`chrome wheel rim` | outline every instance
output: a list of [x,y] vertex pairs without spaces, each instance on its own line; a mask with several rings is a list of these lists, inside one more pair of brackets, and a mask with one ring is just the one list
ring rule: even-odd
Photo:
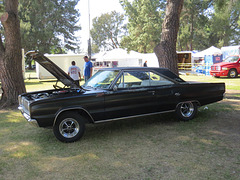
[[79,123],[74,119],[72,118],[67,118],[65,119],[60,123],[59,127],[59,131],[62,136],[66,138],[71,138],[75,137],[78,133],[80,129]]
[[235,77],[236,76],[236,72],[235,71],[231,71],[230,73],[230,77]]
[[188,118],[189,117],[193,114],[194,110],[194,105],[190,102],[188,103],[182,103],[180,106],[180,111],[182,116]]

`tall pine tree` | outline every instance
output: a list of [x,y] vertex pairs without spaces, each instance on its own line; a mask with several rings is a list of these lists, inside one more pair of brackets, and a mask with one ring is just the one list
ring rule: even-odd
[[80,14],[75,8],[79,0],[67,0],[69,1],[61,0],[52,0],[48,1],[42,0],[20,0],[19,14],[21,22],[21,30],[22,44],[25,51],[35,49],[40,51],[44,53],[63,53],[67,50],[73,50],[77,49],[78,44],[77,39],[74,35],[75,32],[81,29],[77,24]]
[[131,3],[127,0],[120,0],[121,3],[126,13],[129,22],[127,26],[129,35],[123,38],[121,42],[122,47],[126,48],[129,50],[134,50],[143,53],[148,53],[153,52],[154,48],[160,40],[161,34],[161,26],[164,15],[164,11],[165,5],[164,1],[158,0],[133,0]]
[[212,13],[209,9],[210,6],[211,8],[211,0],[185,0],[180,20],[180,26],[178,36],[177,48],[179,51],[186,50],[200,49],[207,48],[208,46],[209,39],[210,33],[209,25],[210,27],[209,17],[211,17],[211,13]]
[[167,68],[171,70],[173,72],[177,74],[178,74],[177,59],[176,47],[177,37],[180,22],[180,16],[183,5],[184,0],[167,0],[166,12],[164,20],[162,27],[162,33],[160,42],[154,49],[154,51],[158,59],[159,65],[161,67]]
[[217,1],[213,4],[214,8],[214,13],[210,21],[211,23],[211,30],[210,43],[214,45],[219,47],[233,45],[238,45],[240,42],[240,1],[238,0],[215,0]]

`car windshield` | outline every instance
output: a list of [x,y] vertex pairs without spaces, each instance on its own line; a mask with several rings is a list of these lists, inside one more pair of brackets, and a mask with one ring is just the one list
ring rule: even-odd
[[222,61],[227,62],[238,62],[236,61],[240,58],[237,56],[230,56],[228,57],[224,60]]
[[108,86],[110,86],[112,82],[116,77],[119,72],[118,70],[112,71],[114,70],[101,70],[96,73],[95,73],[93,77],[92,77],[86,82],[84,82],[86,83],[82,86],[86,88],[86,87],[99,88],[106,89],[110,87]]

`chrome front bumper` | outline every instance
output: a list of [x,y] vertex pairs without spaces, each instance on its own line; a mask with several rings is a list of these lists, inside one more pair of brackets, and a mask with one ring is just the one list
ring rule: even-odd
[[36,119],[31,119],[31,117],[26,113],[24,111],[22,107],[23,106],[19,106],[18,108],[21,112],[24,117],[28,122],[28,123],[32,125],[32,126],[39,127],[38,123]]

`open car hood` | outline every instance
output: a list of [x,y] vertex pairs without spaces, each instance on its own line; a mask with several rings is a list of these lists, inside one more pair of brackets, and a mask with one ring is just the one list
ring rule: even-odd
[[26,53],[26,56],[30,57],[34,60],[36,61],[48,71],[54,76],[61,82],[66,86],[71,86],[73,88],[82,88],[75,84],[75,83],[73,79],[60,68],[54,63],[49,59],[41,53],[36,51],[30,51]]

